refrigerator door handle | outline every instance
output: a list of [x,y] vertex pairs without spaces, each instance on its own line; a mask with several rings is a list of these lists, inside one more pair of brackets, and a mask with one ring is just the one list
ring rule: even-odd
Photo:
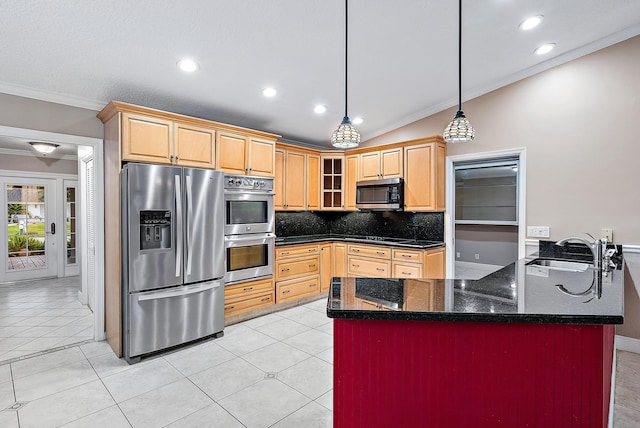
[[176,231],[176,237],[175,241],[176,249],[176,267],[175,276],[179,277],[181,273],[182,255],[183,246],[182,229],[182,220],[183,216],[182,209],[181,183],[181,179],[180,175],[175,175],[175,186],[176,190],[175,192],[176,208],[177,218],[174,226]]
[[192,265],[192,227],[191,216],[193,215],[192,190],[192,185],[191,176],[187,174],[186,179],[186,206],[187,210],[186,217],[186,254],[187,262],[186,275],[191,275]]
[[207,283],[203,285],[199,285],[190,287],[186,287],[182,286],[179,290],[162,291],[147,293],[142,294],[138,296],[138,301],[142,301],[155,300],[165,298],[177,297],[184,296],[201,292],[213,289],[222,286],[222,282],[215,282],[211,283]]

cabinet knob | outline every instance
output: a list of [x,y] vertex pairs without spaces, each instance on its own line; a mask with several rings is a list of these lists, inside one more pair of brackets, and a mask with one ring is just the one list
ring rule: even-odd
[[289,290],[286,290],[282,291],[282,294],[286,294],[292,292]]
[[267,301],[271,300],[270,297],[264,297],[266,298],[262,298],[261,301]]
[[308,287],[312,288],[316,285],[313,283],[312,283],[308,285],[310,286]]
[[411,275],[411,273],[409,272],[402,272],[403,275]]
[[384,271],[386,269],[382,268],[376,268],[376,270],[380,271]]
[[243,288],[243,291],[249,291],[253,289],[253,287],[247,287]]

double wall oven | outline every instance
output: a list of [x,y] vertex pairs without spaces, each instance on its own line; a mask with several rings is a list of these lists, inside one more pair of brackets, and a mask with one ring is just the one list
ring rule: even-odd
[[225,211],[225,241],[226,263],[225,284],[229,284],[272,275],[275,237],[274,230],[274,203],[273,178],[245,176],[225,175],[224,185]]

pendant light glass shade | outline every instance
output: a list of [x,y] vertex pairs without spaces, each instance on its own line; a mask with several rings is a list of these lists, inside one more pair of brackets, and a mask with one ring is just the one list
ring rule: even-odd
[[449,143],[456,143],[469,142],[473,140],[475,132],[471,124],[462,111],[458,111],[453,119],[445,129],[443,135],[444,140]]
[[352,124],[348,117],[344,117],[342,122],[338,128],[333,132],[331,139],[331,144],[335,147],[341,149],[346,149],[353,148],[358,146],[360,142],[360,135],[356,128]]
[[459,18],[458,69],[458,102],[458,110],[454,118],[445,129],[443,133],[444,140],[448,143],[461,143],[473,141],[475,134],[475,132],[471,124],[462,111],[462,0],[459,0]]
[[339,149],[345,149],[354,148],[358,146],[360,142],[360,135],[356,128],[352,124],[347,113],[347,88],[348,52],[348,0],[345,0],[345,112],[344,117],[340,125],[332,134],[331,141],[332,146]]

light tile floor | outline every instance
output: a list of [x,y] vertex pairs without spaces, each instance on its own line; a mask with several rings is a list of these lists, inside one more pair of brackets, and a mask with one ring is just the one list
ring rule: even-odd
[[131,365],[115,357],[106,342],[92,342],[0,366],[0,427],[82,427],[98,428],[136,427],[207,428],[264,427],[287,428],[332,427],[332,403],[333,361],[332,320],[326,316],[326,298],[302,306],[251,320],[225,328],[225,336]]
[[78,292],[80,288],[80,276],[59,278],[0,285],[0,363],[68,345],[82,342],[93,339],[94,314],[86,305],[82,305],[78,299]]
[[[37,427],[113,428],[125,427],[212,428],[272,427],[277,428],[332,427],[333,372],[332,322],[325,314],[326,299],[322,299],[300,307],[268,315],[225,328],[225,336],[133,365],[116,358],[105,342],[93,342],[0,366],[0,410],[0,428]],[[618,351],[615,399],[614,428],[640,427],[640,355]]]
[[480,279],[504,267],[504,266],[485,264],[467,262],[455,261],[455,279],[462,279],[475,280]]

